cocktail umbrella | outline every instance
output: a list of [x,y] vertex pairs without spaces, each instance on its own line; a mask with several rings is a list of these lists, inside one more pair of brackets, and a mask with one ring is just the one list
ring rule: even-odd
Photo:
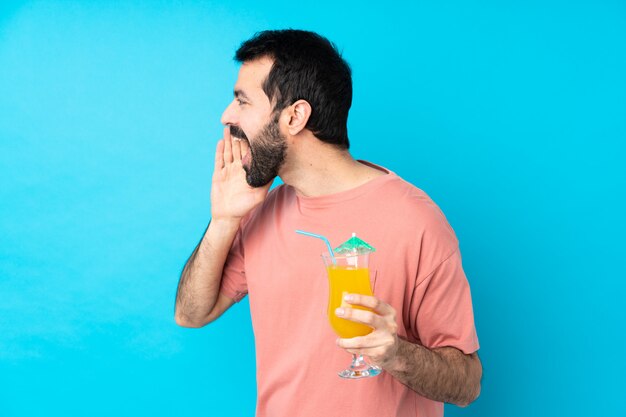
[[356,236],[356,233],[352,233],[352,236],[345,242],[341,244],[341,245],[334,249],[335,255],[349,256],[352,255],[360,255],[368,253],[374,252],[376,249],[361,239]]

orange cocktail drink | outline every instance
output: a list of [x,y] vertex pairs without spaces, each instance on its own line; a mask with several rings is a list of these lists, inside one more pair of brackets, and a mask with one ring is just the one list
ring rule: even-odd
[[328,315],[331,326],[337,335],[342,338],[350,338],[367,335],[372,331],[372,328],[364,324],[359,323],[341,318],[335,314],[335,310],[340,307],[347,307],[364,310],[371,310],[365,307],[355,305],[355,307],[345,302],[343,298],[347,294],[359,294],[371,296],[373,295],[370,283],[369,268],[343,264],[339,258],[340,264],[328,265],[327,270],[329,282],[329,292]]
[[[368,265],[370,253],[374,252],[375,248],[358,238],[354,232],[351,238],[333,251],[328,242],[329,253],[321,254],[327,271],[329,285],[328,314],[329,321],[334,332],[342,339],[349,339],[370,334],[374,329],[366,324],[353,320],[345,319],[336,315],[337,308],[348,308],[369,311],[373,310],[360,305],[352,305],[345,301],[345,294],[357,294],[367,296],[373,296],[373,289],[370,283],[370,275]],[[341,378],[356,379],[375,376],[381,373],[382,369],[376,365],[367,363],[362,354],[352,354],[351,366],[338,373]]]
[[[325,236],[296,229],[296,233],[324,240],[329,252],[321,255],[327,270],[329,285],[328,315],[330,324],[337,335],[344,340],[366,335],[372,332],[373,328],[357,321],[340,318],[336,314],[336,309],[340,307],[372,311],[371,309],[358,305],[351,305],[344,300],[346,294],[358,294],[368,296],[373,296],[368,267],[369,254],[375,251],[375,248],[356,236],[353,232],[351,238],[333,250],[329,241]],[[374,364],[368,364],[363,355],[353,353],[351,365],[337,374],[341,377],[349,379],[357,379],[379,375],[382,371],[381,367]]]

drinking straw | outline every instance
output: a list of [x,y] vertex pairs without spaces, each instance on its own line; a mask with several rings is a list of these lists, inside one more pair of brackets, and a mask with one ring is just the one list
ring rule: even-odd
[[332,247],[328,239],[325,237],[321,235],[308,232],[300,230],[296,230],[296,233],[320,239],[324,241],[327,247],[331,257],[333,264],[336,264],[336,261]]

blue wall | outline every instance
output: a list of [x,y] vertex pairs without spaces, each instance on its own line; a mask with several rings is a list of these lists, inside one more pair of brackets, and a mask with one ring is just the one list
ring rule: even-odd
[[0,2],[0,416],[96,416],[253,415],[255,398],[254,349],[247,302],[243,302],[212,326],[198,330],[179,329],[173,322],[173,303],[179,272],[210,218],[209,194],[214,146],[221,133],[218,117],[230,98],[238,67],[230,60],[237,45],[259,29],[293,27],[316,30],[338,43],[354,70],[355,95],[349,126],[354,155],[386,166],[428,192],[443,209],[458,235],[472,288],[484,370],[482,397],[467,409],[446,406],[447,416],[577,416],[622,414],[622,396],[626,387],[624,279],[626,99],[626,5],[620,1],[457,1],[405,2],[365,7],[359,2],[184,2],[46,1]]

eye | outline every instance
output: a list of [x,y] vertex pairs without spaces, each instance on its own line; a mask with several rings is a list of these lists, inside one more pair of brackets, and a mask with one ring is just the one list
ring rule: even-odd
[[243,100],[239,98],[236,98],[236,100],[240,106],[247,104],[248,103]]

